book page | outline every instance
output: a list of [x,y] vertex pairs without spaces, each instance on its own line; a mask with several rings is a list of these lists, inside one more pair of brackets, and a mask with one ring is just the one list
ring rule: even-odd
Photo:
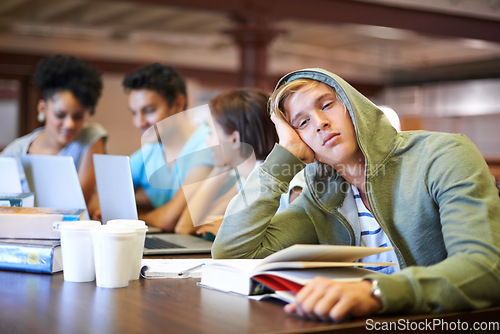
[[249,277],[251,277],[256,268],[259,267],[262,262],[262,259],[216,259],[209,264],[212,266],[220,266],[225,267],[229,270],[233,271],[235,270],[243,273]]
[[263,263],[295,261],[308,261],[331,262],[352,262],[370,255],[381,253],[387,251],[392,250],[392,247],[376,247],[378,248],[355,246],[329,245],[305,244],[296,244],[270,255],[264,259]]
[[256,266],[262,261],[258,259],[216,259],[202,268],[202,275],[200,284],[217,290],[245,295],[252,295],[265,293],[265,287],[251,278],[251,274]]
[[387,262],[369,263],[371,262],[334,262],[300,261],[290,261],[286,262],[280,262],[262,263],[258,266],[253,274],[259,273],[263,271],[269,270],[292,269],[325,268],[352,267],[367,267],[390,266],[395,265],[395,263]]
[[368,274],[373,274],[374,272],[370,270],[354,267],[331,267],[327,268],[313,268],[306,270],[296,270],[292,269],[286,270],[276,270],[259,272],[256,276],[257,278],[262,275],[271,276],[277,276],[302,285],[306,284],[316,277],[319,276],[341,281],[358,281]]

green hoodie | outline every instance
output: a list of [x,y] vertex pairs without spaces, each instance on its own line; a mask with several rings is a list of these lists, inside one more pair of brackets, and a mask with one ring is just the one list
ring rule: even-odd
[[[491,174],[482,155],[471,141],[463,135],[417,131],[396,132],[381,110],[341,78],[322,69],[307,69],[290,73],[281,79],[277,88],[287,82],[302,78],[317,80],[334,88],[345,104],[355,127],[358,144],[365,157],[366,171],[366,192],[372,213],[393,244],[402,270],[391,275],[371,275],[366,278],[377,278],[382,291],[383,309],[379,312],[434,313],[483,308],[500,304],[500,199]],[[291,178],[306,165],[282,146],[276,145],[264,163],[251,174],[241,191],[230,203],[212,250],[213,258],[260,258],[297,243],[355,245],[360,245],[360,228],[355,202],[349,184],[338,174],[325,178],[318,177],[315,163],[306,166],[307,188],[295,201],[279,214],[275,214],[281,193],[286,192]]]

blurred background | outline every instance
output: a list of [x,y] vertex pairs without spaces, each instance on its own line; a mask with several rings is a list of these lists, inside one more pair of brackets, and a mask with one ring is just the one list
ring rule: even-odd
[[36,102],[40,96],[32,81],[35,66],[40,59],[58,53],[75,55],[94,64],[103,74],[104,86],[103,95],[91,120],[103,124],[110,134],[108,152],[114,154],[130,154],[140,146],[140,135],[132,126],[126,98],[121,85],[124,74],[148,63],[159,62],[177,67],[188,81],[189,108],[203,104],[222,90],[244,86],[255,86],[271,91],[279,78],[290,71],[308,67],[322,67],[340,75],[377,104],[390,107],[398,113],[403,130],[420,129],[463,133],[470,137],[484,154],[494,174],[500,176],[500,25],[500,0],[239,0],[1,0],[0,5],[0,150],[16,137],[27,133],[40,125],[36,119]]

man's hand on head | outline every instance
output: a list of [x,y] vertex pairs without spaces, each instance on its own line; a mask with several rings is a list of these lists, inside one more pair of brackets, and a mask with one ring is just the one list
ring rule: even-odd
[[296,156],[305,163],[310,163],[315,161],[315,154],[313,150],[304,142],[293,128],[286,122],[274,114],[272,114],[271,119],[275,125],[277,133],[279,137],[279,144]]

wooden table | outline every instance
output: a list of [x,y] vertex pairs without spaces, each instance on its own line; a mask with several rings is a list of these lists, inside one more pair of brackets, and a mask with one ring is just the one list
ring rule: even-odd
[[[340,324],[331,324],[300,319],[284,314],[281,303],[266,301],[255,301],[242,297],[197,286],[198,279],[155,279],[131,281],[129,287],[116,289],[97,288],[95,282],[85,283],[76,283],[64,282],[62,274],[48,275],[0,271],[0,333],[51,333],[181,333],[258,333],[289,332],[297,333],[310,332],[328,332],[353,333],[366,332],[367,319],[360,319]],[[435,316],[450,321],[458,319],[462,321],[499,321],[500,308],[480,312]],[[416,316],[406,316],[401,319],[421,321],[430,317]],[[401,318],[371,317],[377,321],[396,321]]]

